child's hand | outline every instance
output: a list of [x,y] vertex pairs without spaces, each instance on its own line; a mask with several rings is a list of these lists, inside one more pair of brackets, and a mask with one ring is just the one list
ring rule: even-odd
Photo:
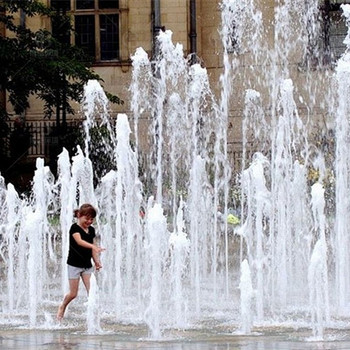
[[98,271],[102,268],[102,265],[100,261],[96,261],[98,262],[95,262],[95,266],[97,272]]
[[105,250],[105,248],[99,247],[94,245],[92,249],[93,249],[95,253],[99,253]]

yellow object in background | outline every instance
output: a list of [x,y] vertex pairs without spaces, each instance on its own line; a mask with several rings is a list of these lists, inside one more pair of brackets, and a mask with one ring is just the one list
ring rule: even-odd
[[228,224],[236,225],[240,224],[240,219],[234,215],[232,214],[228,214],[227,219]]

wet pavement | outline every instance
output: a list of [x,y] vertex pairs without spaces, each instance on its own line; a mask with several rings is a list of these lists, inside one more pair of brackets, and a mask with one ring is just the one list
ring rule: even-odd
[[136,350],[140,349],[157,350],[300,350],[350,350],[350,333],[346,330],[328,334],[323,341],[316,341],[306,337],[306,333],[301,332],[270,335],[256,333],[248,336],[229,334],[208,334],[204,332],[195,335],[186,331],[179,331],[170,338],[169,335],[160,341],[149,340],[145,338],[138,338],[139,334],[128,333],[122,330],[118,333],[107,332],[100,334],[89,335],[83,332],[69,329],[30,330],[17,328],[0,330],[0,350],[78,350],[117,349]]

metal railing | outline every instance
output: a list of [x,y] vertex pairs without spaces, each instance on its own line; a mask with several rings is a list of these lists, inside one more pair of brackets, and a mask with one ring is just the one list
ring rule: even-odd
[[[9,127],[8,140],[8,156],[12,157],[12,161],[16,163],[25,159],[26,158],[35,158],[40,157],[48,159],[50,155],[49,152],[49,146],[58,144],[58,137],[55,133],[56,123],[55,121],[42,120],[44,121],[32,121],[26,122],[18,127],[15,122],[12,121],[8,123]],[[241,171],[243,153],[242,150],[242,146],[241,142],[235,142],[228,142],[228,155],[229,161],[235,173]],[[17,130],[25,134],[30,139],[29,148],[27,148],[20,154],[15,155],[11,154],[11,137],[13,137],[12,143],[15,142],[24,142],[19,139],[16,141],[15,131]],[[82,124],[76,121],[68,123],[68,128],[73,127],[78,128]],[[251,157],[251,152],[248,152],[247,156]]]
[[[54,133],[56,126],[56,121],[32,121],[23,123],[19,126],[14,122],[12,121],[8,123],[9,129],[8,140],[7,144],[10,146],[8,148],[9,156],[11,156],[11,143],[15,144],[21,142],[21,138],[25,138],[25,137],[29,139],[29,148],[26,149],[24,153],[27,156],[32,158],[41,157],[48,157],[48,144],[53,144],[58,143],[58,137]],[[81,123],[73,122],[68,124],[68,127],[78,127]],[[18,140],[15,139],[18,137]]]

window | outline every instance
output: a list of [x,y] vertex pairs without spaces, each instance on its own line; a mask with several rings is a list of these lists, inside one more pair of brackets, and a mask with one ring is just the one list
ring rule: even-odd
[[[58,12],[69,14],[73,21],[73,25],[75,32],[74,38],[70,38],[71,42],[80,47],[88,54],[94,58],[95,62],[108,61],[120,61],[119,35],[120,29],[120,9],[118,0],[51,0],[51,6],[55,8]],[[52,23],[52,30],[54,36],[58,37],[60,25],[53,20]]]
[[76,0],[76,8],[77,10],[90,9],[94,9],[95,5],[95,1],[93,0]]
[[58,10],[59,11],[63,11],[65,12],[70,10],[70,0],[51,0],[51,6]]
[[70,44],[70,25],[69,18],[62,18],[62,15],[65,15],[70,9],[70,0],[52,0],[50,5],[57,10],[57,16],[52,17],[52,33],[54,37],[58,39],[61,43]]
[[86,15],[82,16],[75,16],[75,33],[76,31],[75,40],[75,44],[80,47],[88,54],[93,57],[95,57],[96,48],[95,41],[95,16],[91,15]]
[[100,27],[101,49],[101,60],[111,60],[115,59],[119,56],[118,51],[115,44],[117,41],[119,35],[118,24],[118,14],[111,14],[109,15],[100,15]]
[[346,46],[343,42],[346,36],[348,28],[347,28],[341,7],[342,4],[350,4],[350,0],[325,0],[323,8],[324,26],[324,36],[325,54],[326,62],[330,63],[336,61],[345,51]]

